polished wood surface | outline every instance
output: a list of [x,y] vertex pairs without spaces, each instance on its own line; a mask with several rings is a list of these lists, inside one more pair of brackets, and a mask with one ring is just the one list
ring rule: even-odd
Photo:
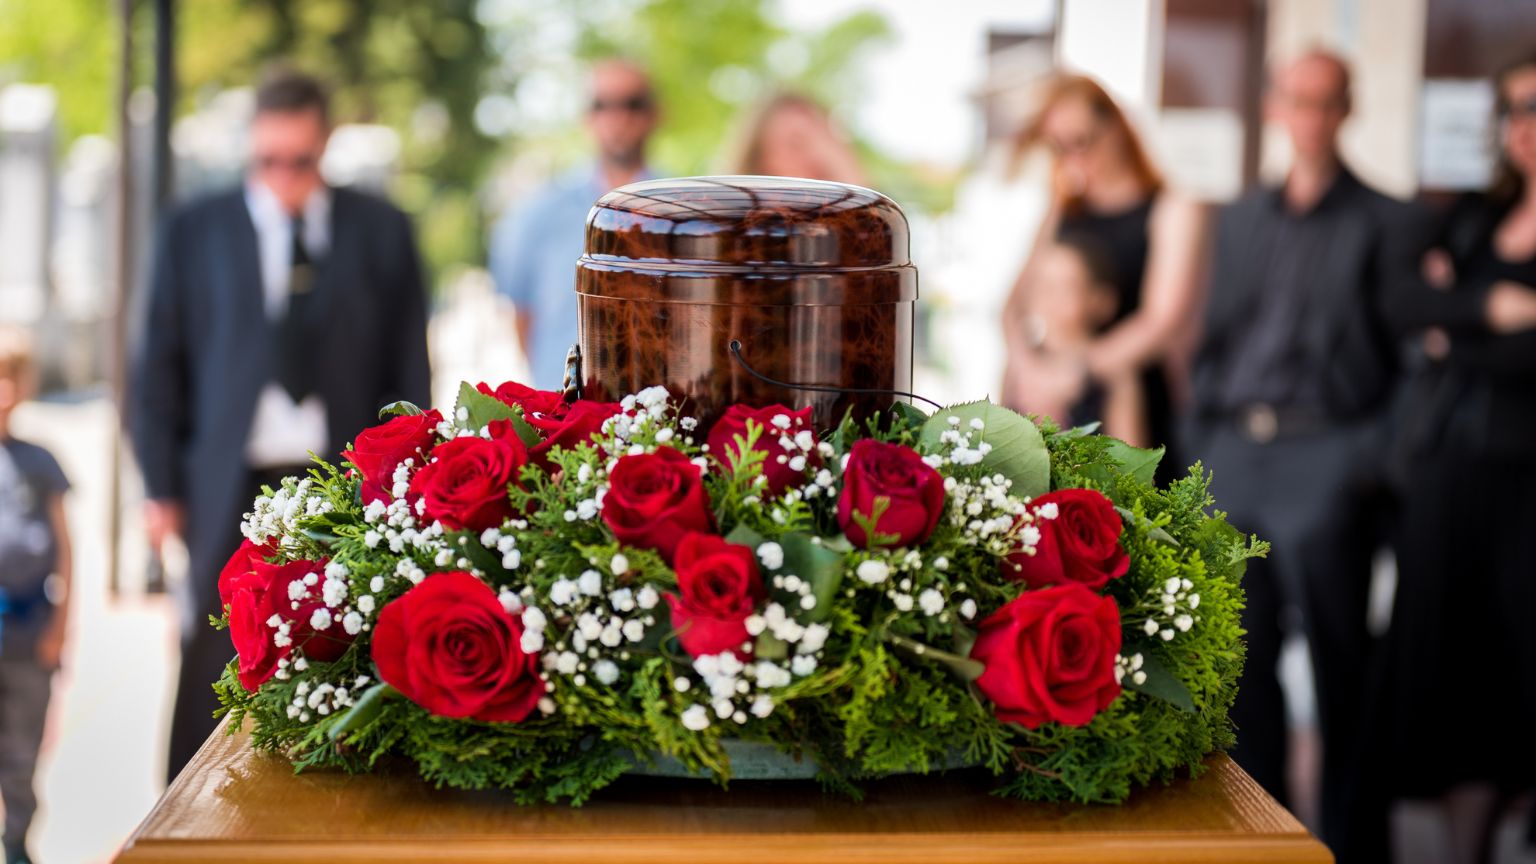
[[435,790],[401,766],[373,775],[349,776],[328,771],[296,775],[282,759],[250,750],[245,735],[227,736],[218,731],[153,809],[117,859],[122,864],[161,862],[263,862],[343,864],[347,862],[651,862],[835,862],[839,864],[917,862],[1139,862],[1329,862],[1329,852],[1224,755],[1213,756],[1204,777],[1140,791],[1122,807],[1042,805],[1005,800],[986,794],[986,779],[970,774],[893,778],[870,785],[863,804],[825,794],[812,782],[740,782],[725,792],[706,782],[624,778],[580,809],[563,806],[517,807],[501,794]]

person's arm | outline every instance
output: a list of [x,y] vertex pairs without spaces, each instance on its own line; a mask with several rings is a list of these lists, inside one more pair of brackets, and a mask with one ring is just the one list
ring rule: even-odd
[[[1053,202],[1041,220],[1024,261],[1015,279],[1002,311],[1002,325],[1005,347],[1005,365],[1002,383],[1002,403],[1010,407],[1029,413],[1044,413],[1030,405],[1039,401],[1033,398],[1045,383],[1047,365],[1043,363],[1031,344],[1026,325],[1030,282],[1039,251],[1057,234],[1060,218],[1060,206]],[[1046,401],[1065,404],[1070,403],[1052,396]]]
[[1150,431],[1147,427],[1145,396],[1139,373],[1124,373],[1104,382],[1103,424],[1105,433],[1137,447],[1152,446]]
[[1086,356],[1089,373],[1099,380],[1105,380],[1129,370],[1142,368],[1162,358],[1178,335],[1191,325],[1199,308],[1200,275],[1208,218],[1204,206],[1193,200],[1165,193],[1159,200],[1150,217],[1148,258],[1143,279],[1142,296],[1137,309],[1096,340]]
[[130,367],[129,424],[135,454],[145,483],[145,526],[151,546],[158,550],[166,538],[182,533],[184,518],[183,502],[185,493],[179,460],[191,427],[189,372],[180,271],[182,250],[181,219],[174,216],[163,223],[157,233],[146,300]]
[[36,655],[40,665],[48,669],[59,668],[66,639],[71,599],[73,594],[71,542],[66,519],[63,493],[55,493],[50,498],[48,505],[48,515],[58,551],[54,575],[56,579],[60,596],[52,611],[50,619],[36,646]]
[[389,357],[394,366],[388,386],[392,400],[406,400],[424,408],[431,404],[431,375],[427,336],[428,294],[418,248],[409,218],[397,212],[400,257],[399,278],[394,309],[396,337],[390,343]]

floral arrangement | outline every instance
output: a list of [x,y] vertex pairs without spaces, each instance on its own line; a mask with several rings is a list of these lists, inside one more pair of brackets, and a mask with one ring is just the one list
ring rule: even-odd
[[1245,560],[1265,551],[1214,515],[1199,466],[1165,490],[1151,482],[1161,451],[1140,450],[1084,429],[1059,430],[982,401],[925,414],[907,405],[821,434],[806,410],[736,405],[705,430],[659,387],[610,403],[572,401],[513,383],[462,387],[451,416],[397,402],[342,455],[259,496],[242,524],[246,539],[219,577],[227,625],[238,655],[216,687],[236,730],[248,725],[255,746],[285,753],[299,770],[322,766],[365,772],[386,757],[406,757],[440,786],[509,789],[519,801],[582,801],[616,777],[666,759],[726,783],[734,742],[762,742],[814,767],[823,783],[857,796],[861,779],[974,765],[995,775],[1000,794],[1039,800],[1122,801],[1134,786],[1200,768],[1203,756],[1234,741],[1228,714],[1242,662],[1240,578]]

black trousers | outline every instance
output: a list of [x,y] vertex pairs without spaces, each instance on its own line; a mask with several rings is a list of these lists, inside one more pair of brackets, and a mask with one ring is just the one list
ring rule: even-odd
[[1323,754],[1320,834],[1343,861],[1351,844],[1351,811],[1363,781],[1358,756],[1371,641],[1366,623],[1372,556],[1378,544],[1387,499],[1381,489],[1379,427],[1370,424],[1319,431],[1259,444],[1229,425],[1193,430],[1194,453],[1212,473],[1215,502],[1236,528],[1271,542],[1268,558],[1250,562],[1244,582],[1247,600],[1243,623],[1247,633],[1247,659],[1233,713],[1238,739],[1233,758],[1283,804],[1287,800],[1286,767],[1289,747],[1286,704],[1278,674],[1281,642],[1290,621],[1299,624],[1306,638],[1312,662]]
[[[166,781],[173,781],[217,726],[213,715],[220,705],[212,687],[234,654],[228,630],[216,630],[208,624],[208,618],[221,612],[217,586],[219,571],[227,557],[237,549],[242,539],[238,522],[209,526],[204,537],[187,537],[188,546],[196,551],[208,544],[227,551],[219,555],[192,555],[192,566],[178,598],[182,606],[181,625],[181,654],[172,718]],[[278,487],[284,477],[303,474],[308,466],[293,466],[288,468],[254,469],[248,472],[245,495],[238,512],[246,513],[263,485]]]

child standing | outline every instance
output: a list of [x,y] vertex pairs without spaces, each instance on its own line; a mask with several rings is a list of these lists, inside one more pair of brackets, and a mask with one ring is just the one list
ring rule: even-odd
[[[1089,238],[1066,235],[1040,250],[1029,290],[1025,331],[1032,349],[1044,358],[1064,363],[1078,363],[1092,341],[1115,318],[1118,302],[1108,258]],[[1076,401],[1068,406],[1043,404],[1024,406],[1026,410],[1050,416],[1064,427],[1102,420],[1102,432],[1136,446],[1149,446],[1145,397],[1138,372],[1133,371],[1113,380],[1089,380]]]
[[0,327],[0,799],[4,806],[3,846],[6,864],[30,862],[25,839],[36,808],[34,776],[50,695],[52,673],[58,668],[65,637],[70,573],[69,543],[62,498],[69,484],[57,461],[43,448],[10,436],[10,417],[14,408],[28,396],[32,379],[30,345],[25,331]]

